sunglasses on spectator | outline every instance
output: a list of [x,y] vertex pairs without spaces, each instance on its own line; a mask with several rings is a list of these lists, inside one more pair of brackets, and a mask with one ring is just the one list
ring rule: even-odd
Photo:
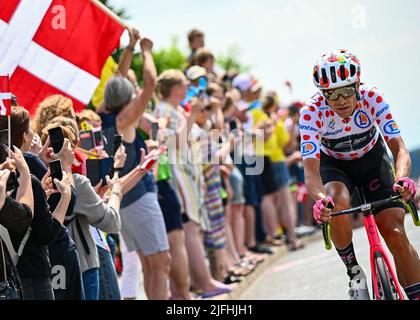
[[357,90],[356,85],[357,84],[351,84],[351,85],[340,88],[328,90],[323,90],[324,95],[327,100],[334,101],[338,99],[340,95],[345,99],[349,98],[355,94]]
[[211,112],[212,110],[212,109],[211,105],[208,105],[201,110],[204,111]]

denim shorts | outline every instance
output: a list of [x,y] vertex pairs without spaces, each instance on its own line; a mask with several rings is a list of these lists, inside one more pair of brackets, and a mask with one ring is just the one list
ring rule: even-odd
[[273,170],[275,179],[278,189],[288,186],[291,180],[289,170],[287,164],[284,162],[273,162],[272,165]]
[[97,246],[99,261],[100,261],[99,276],[99,300],[121,300],[121,298],[117,275],[114,263],[110,252],[99,246]]

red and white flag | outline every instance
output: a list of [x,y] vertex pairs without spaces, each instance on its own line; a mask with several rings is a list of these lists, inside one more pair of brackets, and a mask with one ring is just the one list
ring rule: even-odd
[[12,96],[10,91],[9,82],[9,76],[0,76],[0,115],[5,115],[9,116],[11,113]]
[[10,85],[11,90],[17,97],[18,103],[26,108],[33,114],[38,104],[47,96],[53,94],[62,94],[72,99],[76,111],[83,109],[90,100],[94,91],[99,83],[102,68],[107,58],[118,45],[124,27],[99,7],[91,0],[0,0],[0,74],[11,74]]

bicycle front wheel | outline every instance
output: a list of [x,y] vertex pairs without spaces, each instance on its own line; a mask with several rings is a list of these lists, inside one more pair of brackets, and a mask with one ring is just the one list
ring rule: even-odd
[[392,279],[385,262],[381,253],[376,251],[375,256],[377,283],[378,287],[380,296],[380,300],[397,300],[396,296],[394,293],[394,285],[391,279]]

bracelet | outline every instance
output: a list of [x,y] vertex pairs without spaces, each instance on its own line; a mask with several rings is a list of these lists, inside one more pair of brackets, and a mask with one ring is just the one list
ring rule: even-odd
[[113,169],[115,173],[116,172],[121,172],[123,169],[123,167],[119,167],[121,168],[115,168]]
[[133,53],[134,53],[135,49],[135,47],[133,47],[127,46],[127,49]]
[[111,191],[111,195],[115,195],[119,197],[121,200],[123,197],[123,195],[121,191],[113,191],[115,190]]

